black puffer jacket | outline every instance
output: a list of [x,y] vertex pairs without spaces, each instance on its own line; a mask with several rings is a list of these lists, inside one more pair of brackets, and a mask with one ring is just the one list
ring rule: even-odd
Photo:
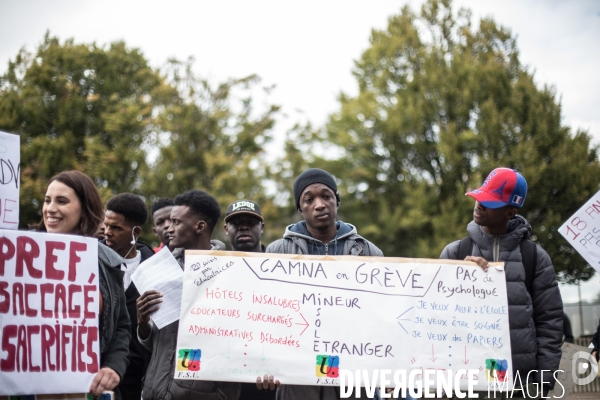
[[[516,215],[509,223],[509,229],[507,234],[496,236],[487,235],[473,220],[466,228],[474,243],[470,255],[482,257],[491,262],[496,261],[505,262],[505,272],[509,310],[509,318],[513,373],[514,375],[518,369],[521,380],[525,381],[528,372],[532,370],[557,370],[561,356],[563,306],[554,271],[549,255],[538,245],[537,250],[537,258],[531,296],[527,290],[525,283],[525,271],[520,250],[520,242],[529,238],[531,234],[531,226],[523,216]],[[448,245],[442,252],[440,259],[458,259],[459,240]],[[537,384],[541,381],[539,373],[535,377]],[[544,372],[544,381],[548,381],[549,374]]]
[[[108,367],[114,370],[122,379],[129,363],[128,357],[129,351],[129,344],[131,336],[129,315],[126,308],[126,302],[123,287],[123,272],[119,269],[123,259],[111,249],[100,243],[98,243],[98,257],[100,280],[100,289],[103,299],[103,307],[100,321],[101,331],[101,337],[100,344],[101,356],[100,360],[101,368]],[[115,390],[115,396],[120,399],[119,390]]]

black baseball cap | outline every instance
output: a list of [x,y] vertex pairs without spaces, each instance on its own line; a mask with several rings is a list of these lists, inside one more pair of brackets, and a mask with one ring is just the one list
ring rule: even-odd
[[259,205],[253,201],[242,199],[244,200],[239,200],[232,203],[227,207],[226,213],[224,219],[225,223],[232,217],[236,215],[243,214],[249,214],[255,216],[264,222]]

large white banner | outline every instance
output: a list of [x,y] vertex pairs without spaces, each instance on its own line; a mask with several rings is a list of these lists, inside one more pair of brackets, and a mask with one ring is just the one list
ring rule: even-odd
[[475,389],[486,390],[494,375],[506,382],[504,387],[512,387],[512,372],[505,277],[502,263],[494,263],[487,273],[472,263],[461,261],[362,257],[325,257],[229,252],[187,251],[177,350],[176,378],[229,381],[254,382],[257,376],[272,374],[284,384],[339,385],[339,370],[395,370],[418,371],[419,375],[431,370],[451,371],[452,375],[460,374],[460,387],[467,389],[467,370],[476,370]]
[[48,394],[59,393],[84,393],[89,391],[92,380],[99,368],[99,338],[98,319],[99,307],[98,244],[96,239],[77,236],[6,230],[0,230],[0,395]]
[[559,228],[559,231],[566,239],[579,253],[596,271],[600,272],[600,190],[583,206]]
[[19,199],[20,177],[20,136],[3,132],[0,131],[0,229],[17,229],[19,220]]

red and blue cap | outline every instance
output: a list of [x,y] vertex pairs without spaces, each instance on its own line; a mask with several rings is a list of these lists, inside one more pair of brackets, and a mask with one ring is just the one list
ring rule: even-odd
[[527,183],[524,177],[515,170],[508,168],[496,168],[487,177],[480,188],[466,193],[466,195],[472,197],[485,207],[494,209],[506,206],[522,207],[524,203],[527,193]]

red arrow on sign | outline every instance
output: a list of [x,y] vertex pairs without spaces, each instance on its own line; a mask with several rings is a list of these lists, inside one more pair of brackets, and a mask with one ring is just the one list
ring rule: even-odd
[[306,320],[301,313],[299,313],[302,318],[304,321],[304,323],[295,323],[298,325],[304,325],[306,326],[303,331],[302,331],[300,335],[302,335],[306,330],[309,326],[308,322]]
[[432,343],[432,358],[431,356],[430,360],[435,361],[437,359],[434,354],[434,347]]

